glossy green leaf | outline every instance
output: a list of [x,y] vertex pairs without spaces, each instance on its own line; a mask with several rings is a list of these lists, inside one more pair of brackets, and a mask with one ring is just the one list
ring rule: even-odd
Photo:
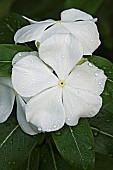
[[14,170],[24,169],[23,168],[23,166],[28,159],[29,158],[29,154],[31,153],[33,149],[36,145],[38,141],[38,138],[40,141],[40,136],[31,136],[24,133],[19,127],[16,120],[13,115],[5,122],[6,123],[0,124],[0,169],[5,170],[9,169]]
[[99,8],[103,2],[105,0],[97,0],[99,1],[91,0],[81,0],[83,1],[77,0],[66,0],[66,2],[65,7],[68,8],[78,8],[87,12],[91,14],[95,14],[96,12]]
[[57,150],[53,143],[50,143],[52,142],[47,140],[41,147],[40,145],[40,159],[39,166],[39,170],[64,170],[62,169],[69,170],[74,170],[73,166],[72,168],[66,161],[65,162]]
[[63,158],[69,162],[70,164],[71,165],[76,168],[81,170],[82,169],[92,169],[94,165],[94,161],[95,159],[93,147],[94,145],[93,137],[88,121],[85,119],[81,119],[79,122],[79,124],[77,126],[73,127],[66,126],[64,127],[60,130],[55,133],[52,133],[52,136],[56,145],[56,146]]
[[89,60],[101,69],[103,69],[108,78],[107,82],[106,83],[105,89],[102,95],[103,101],[103,105],[99,113],[94,117],[90,119],[90,123],[92,127],[93,132],[95,137],[95,148],[96,152],[103,153],[101,154],[106,154],[111,157],[113,157],[113,64],[109,61],[108,60],[97,56],[94,56],[90,58],[91,59]]
[[0,47],[0,76],[9,76],[11,74],[12,60],[16,53],[24,51],[30,51],[32,50],[28,47],[19,45],[7,44],[1,44]]
[[0,44],[13,44],[14,42],[14,35],[17,30],[23,26],[27,25],[28,24],[30,23],[28,22],[23,18],[22,17],[21,15],[17,14],[12,14],[8,16],[6,16],[0,19]]

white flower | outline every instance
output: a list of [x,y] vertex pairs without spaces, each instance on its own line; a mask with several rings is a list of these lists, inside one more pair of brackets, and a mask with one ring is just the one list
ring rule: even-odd
[[97,48],[100,45],[99,34],[95,23],[96,19],[92,19],[94,18],[90,15],[86,13],[76,9],[68,9],[70,10],[66,10],[61,13],[61,21],[56,21],[51,19],[43,21],[37,22],[38,21],[34,21],[25,17],[23,17],[29,21],[30,21],[31,25],[26,26],[22,28],[17,31],[14,37],[15,42],[18,43],[22,43],[30,41],[40,42],[40,43],[44,41],[46,39],[55,34],[64,33],[72,33],[78,40],[81,44],[83,48],[83,54],[86,55],[91,55]]
[[[88,61],[80,65],[77,65],[78,61],[82,58],[83,51],[80,42],[76,43],[76,39],[70,33],[65,35],[55,35],[51,37],[42,43],[39,50],[39,54],[40,58],[38,57],[38,53],[29,53],[24,53],[24,57],[19,60],[13,64],[12,76],[12,80],[13,86],[20,95],[26,97],[31,97],[26,106],[26,117],[27,121],[31,123],[37,127],[39,131],[47,132],[59,130],[66,122],[67,125],[74,126],[78,123],[78,119],[81,117],[90,117],[95,116],[98,112],[102,105],[102,99],[100,96],[104,88],[106,77],[103,71],[99,69]],[[47,65],[51,66],[54,72],[49,69]],[[75,48],[73,48],[73,40],[76,44]],[[18,59],[18,54],[14,57]],[[67,40],[64,42],[65,38]],[[23,53],[20,54],[23,56]]]
[[9,77],[0,77],[0,123],[2,123],[6,121],[10,115],[13,109],[13,107],[15,99],[16,97],[17,107],[17,119],[23,131],[31,135],[33,135],[37,133],[38,132],[33,129],[34,127],[34,126],[26,121],[25,112],[25,103],[21,96],[17,95],[12,86],[12,85],[11,81]]

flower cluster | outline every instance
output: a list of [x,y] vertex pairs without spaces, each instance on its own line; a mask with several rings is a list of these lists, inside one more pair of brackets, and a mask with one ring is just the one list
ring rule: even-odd
[[93,19],[91,15],[76,9],[70,9],[62,12],[60,21],[55,21],[51,19],[44,21],[37,22],[25,17],[30,23],[30,24],[18,30],[14,37],[15,43],[22,43],[30,41],[35,41],[36,46],[38,47],[38,51],[26,52],[20,52],[15,55],[12,62],[12,73],[11,78],[0,78],[0,123],[4,122],[9,116],[12,110],[15,98],[16,96],[17,106],[17,118],[20,125],[24,132],[33,135],[42,132],[46,132],[55,131],[63,127],[65,123],[70,126],[76,126],[80,117],[92,117],[97,114],[102,105],[102,99],[100,95],[104,89],[106,78],[104,72],[88,61],[80,62],[84,55],[91,55],[97,48],[100,44],[99,35],[95,22],[98,19]]

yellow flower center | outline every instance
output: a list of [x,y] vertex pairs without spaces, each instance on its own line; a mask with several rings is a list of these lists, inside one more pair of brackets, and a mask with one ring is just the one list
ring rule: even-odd
[[58,85],[63,88],[65,85],[66,84],[64,80],[62,80],[58,82]]

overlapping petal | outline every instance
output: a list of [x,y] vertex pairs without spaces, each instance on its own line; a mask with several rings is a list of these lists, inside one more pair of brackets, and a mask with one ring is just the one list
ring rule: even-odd
[[102,105],[102,99],[101,97],[97,95],[93,95],[92,93],[88,93],[87,91],[81,90],[79,90],[68,86],[63,89],[63,101],[66,117],[66,124],[71,126],[75,126],[77,124],[80,117],[91,117],[95,116],[98,112]]
[[77,38],[78,38],[78,41],[82,44],[84,51],[84,55],[90,55],[97,49],[100,44],[99,35],[96,24],[92,21],[81,21],[77,22],[63,22],[62,25],[71,33]]
[[73,22],[79,20],[92,20],[93,19],[92,16],[84,12],[77,9],[71,8],[73,9],[64,10],[61,14],[61,20],[64,21],[70,22],[71,20]]
[[7,119],[10,115],[12,111],[14,103],[15,97],[13,89],[10,87],[11,83],[9,78],[0,77],[0,123],[2,123],[7,120]]
[[34,130],[29,122],[27,122],[25,114],[25,103],[21,97],[19,96],[16,97],[17,105],[17,119],[18,121],[20,126],[24,132],[30,135],[34,135],[38,133],[38,129],[37,131]]
[[54,23],[54,21],[47,21],[49,20],[45,21],[38,22],[35,24],[33,24],[23,27],[17,31],[14,37],[14,41],[17,43],[22,43],[30,41],[34,41],[40,38],[40,37],[44,31],[47,27],[53,25]]
[[88,92],[96,95],[100,95],[104,89],[105,83],[107,78],[104,73],[103,70],[98,69],[98,68],[91,63],[87,61],[87,62],[84,63],[80,65],[75,66],[75,67],[71,73],[68,77],[66,81],[66,85],[67,84],[71,87],[73,87],[80,90],[84,90]]
[[30,122],[37,127],[39,131],[47,132],[51,131],[55,131],[59,129],[64,126],[65,120],[65,113],[64,108],[62,102],[62,88],[57,87],[53,87],[37,95],[32,98],[31,99],[26,106],[26,118],[28,122]]
[[46,89],[57,85],[58,81],[57,77],[53,74],[50,70],[38,57],[38,56],[31,55],[27,55],[27,56],[23,58],[17,62],[13,65],[12,76],[12,81],[14,89],[18,92],[17,93],[24,97],[31,97]]
[[40,58],[46,63],[53,68],[53,69],[56,73],[58,75],[59,79],[64,80],[68,75],[73,68],[78,62],[82,57],[83,55],[83,49],[81,45],[75,37],[71,34],[57,34],[47,39],[47,40],[40,44],[39,53]]
[[100,44],[99,35],[98,30],[95,23],[96,20],[90,15],[86,13],[76,9],[68,9],[70,10],[66,10],[61,13],[61,21],[55,21],[50,19],[48,20],[37,22],[32,20],[25,17],[24,18],[28,20],[31,24],[22,28],[17,31],[14,37],[15,42],[18,43],[18,42],[21,43],[29,41],[37,41],[41,43],[48,38],[55,34],[57,34],[70,33],[74,35],[82,45],[84,50],[84,55],[90,55],[97,49]]

